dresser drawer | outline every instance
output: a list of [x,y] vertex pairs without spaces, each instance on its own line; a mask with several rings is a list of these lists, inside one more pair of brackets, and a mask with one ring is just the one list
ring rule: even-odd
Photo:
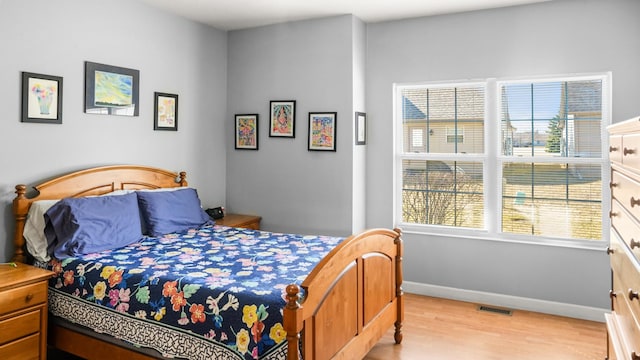
[[638,220],[640,217],[640,183],[628,176],[614,169],[612,172],[611,187],[612,196]]
[[23,360],[40,359],[40,334],[35,334],[30,336],[29,336],[4,345],[0,345],[0,359],[7,360]]
[[606,360],[616,360],[625,358],[626,346],[621,336],[621,330],[619,329],[619,325],[615,316],[615,312],[610,314],[605,314],[605,320],[607,331],[607,355]]
[[0,294],[0,315],[1,315],[32,306],[33,306],[47,302],[47,282],[40,282],[2,291]]
[[0,344],[4,344],[28,335],[34,334],[40,331],[41,319],[41,310],[37,310],[19,315],[0,321]]
[[632,168],[637,172],[640,168],[640,134],[624,134],[622,141],[622,162],[625,167]]
[[630,354],[635,351],[638,354],[640,354],[640,324],[637,319],[637,316],[640,311],[640,307],[637,299],[630,300],[628,294],[630,290],[622,280],[614,273],[613,290],[616,295],[613,299],[614,309],[612,313],[616,320],[620,329],[621,342],[625,343],[626,351],[624,352]]
[[631,252],[636,259],[636,260],[640,259],[640,226],[627,211],[624,210],[622,206],[618,202],[614,200],[611,205],[611,222],[612,226],[631,250]]
[[609,154],[610,160],[613,162],[621,164],[622,162],[622,135],[611,135],[609,141],[610,141]]

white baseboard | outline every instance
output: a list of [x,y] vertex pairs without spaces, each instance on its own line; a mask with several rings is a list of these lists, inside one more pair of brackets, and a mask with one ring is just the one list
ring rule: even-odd
[[587,320],[601,322],[605,321],[604,313],[609,313],[610,309],[605,309],[536,299],[512,296],[493,293],[460,289],[435,285],[404,281],[402,287],[405,292],[415,294],[449,299],[513,309],[530,311]]

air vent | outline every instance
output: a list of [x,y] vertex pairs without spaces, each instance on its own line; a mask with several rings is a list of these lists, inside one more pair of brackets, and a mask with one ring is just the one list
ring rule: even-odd
[[483,305],[479,305],[478,308],[479,311],[489,312],[499,314],[511,316],[512,314],[512,310],[507,309],[499,308]]

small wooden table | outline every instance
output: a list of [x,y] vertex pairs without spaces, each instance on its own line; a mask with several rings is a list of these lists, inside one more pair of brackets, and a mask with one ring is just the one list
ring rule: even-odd
[[256,230],[260,230],[261,216],[250,215],[238,214],[226,214],[223,218],[215,220],[216,225],[244,228],[252,229]]
[[0,359],[46,359],[47,323],[47,303],[48,279],[55,274],[50,271],[15,262],[16,266],[4,264],[0,265]]

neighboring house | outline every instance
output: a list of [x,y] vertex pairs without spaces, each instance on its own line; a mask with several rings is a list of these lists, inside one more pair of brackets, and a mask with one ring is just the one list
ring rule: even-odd
[[[408,91],[403,95],[404,130],[405,142],[409,147],[408,152],[450,153],[484,153],[484,100],[483,96],[477,96],[476,92],[465,89],[460,90],[455,97],[451,89],[433,89],[429,90]],[[450,111],[453,101],[457,98],[457,108],[455,112]]]
[[559,118],[559,127],[562,131],[561,153],[577,157],[589,157],[600,156],[602,135],[601,131],[602,107],[602,85],[600,81],[586,81],[567,83],[561,88],[561,94]]

